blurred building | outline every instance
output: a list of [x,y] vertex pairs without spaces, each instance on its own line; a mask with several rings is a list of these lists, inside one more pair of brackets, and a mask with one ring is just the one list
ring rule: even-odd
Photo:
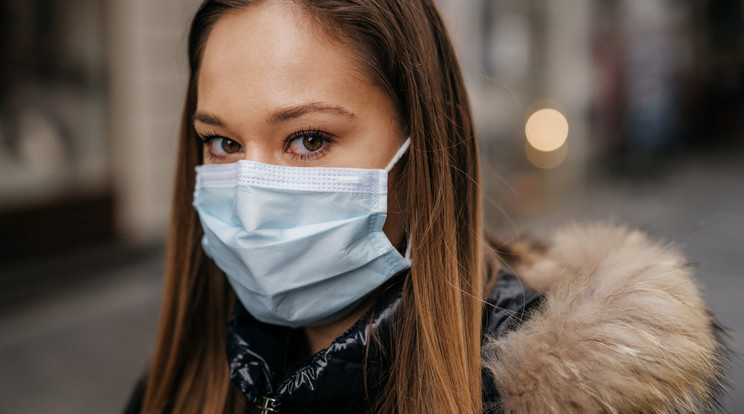
[[154,2],[142,0],[74,0],[62,2],[47,0],[3,0],[0,7],[0,151],[0,263],[62,252],[119,239],[141,242],[163,239],[169,211],[169,198],[186,73],[185,57],[187,24],[199,1],[169,0]]
[[[744,139],[744,4],[741,0],[614,0],[602,1],[580,0],[523,1],[517,0],[478,0],[464,3],[454,0],[439,0],[464,67],[483,150],[486,205],[495,207],[487,218],[494,227],[506,218],[533,213],[563,194],[581,195],[587,181],[600,174],[649,175],[660,169],[666,159],[683,154],[717,151],[728,153],[741,150]],[[565,118],[557,122],[540,109],[551,109]]]

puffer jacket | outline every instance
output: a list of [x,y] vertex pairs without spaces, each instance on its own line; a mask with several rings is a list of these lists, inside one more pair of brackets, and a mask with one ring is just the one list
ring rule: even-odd
[[[724,382],[725,350],[718,337],[717,325],[706,309],[684,258],[670,246],[653,243],[640,232],[600,224],[582,227],[572,226],[557,233],[548,246],[537,248],[521,243],[507,248],[515,253],[498,266],[499,273],[485,309],[483,324],[483,385],[484,411],[514,413],[682,413],[715,412],[716,392]],[[295,367],[287,367],[285,351],[293,336],[292,331],[259,323],[240,307],[229,323],[228,353],[231,377],[258,412],[285,413],[369,412],[370,400],[384,391],[387,347],[394,346],[395,339],[391,337],[390,320],[400,303],[400,279],[389,287],[371,311],[325,349]],[[372,342],[365,362],[365,347],[370,340],[369,322],[378,340]]]
[[[278,413],[369,413],[373,397],[382,393],[385,385],[388,348],[394,345],[390,323],[401,302],[402,281],[405,273],[395,277],[376,304],[346,332],[334,340],[330,346],[297,365],[289,368],[286,355],[290,342],[297,339],[300,331],[259,323],[239,305],[228,325],[228,354],[231,378],[238,386],[256,412]],[[496,337],[517,326],[540,301],[540,296],[520,281],[513,273],[501,271],[488,303],[483,322],[484,331]],[[489,380],[483,390],[486,401],[498,401],[497,391]],[[370,331],[374,332],[375,337],[370,338]]]
[[[520,241],[504,248],[497,264],[491,264],[499,272],[484,312],[482,369],[484,413],[716,413],[716,396],[724,385],[727,353],[719,337],[720,329],[702,301],[686,260],[672,247],[652,242],[643,233],[609,225],[600,224],[587,226],[571,226],[556,233],[548,244],[538,248]],[[384,391],[388,351],[396,344],[389,325],[400,304],[403,274],[390,283],[371,310],[327,348],[298,364],[286,356],[290,344],[298,338],[299,331],[259,323],[239,305],[228,325],[228,354],[231,378],[244,394],[251,413],[365,413],[379,394]]]

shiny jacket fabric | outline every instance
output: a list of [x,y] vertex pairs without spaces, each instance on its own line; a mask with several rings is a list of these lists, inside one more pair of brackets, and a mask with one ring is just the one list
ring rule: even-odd
[[[387,380],[388,352],[396,343],[391,334],[391,319],[400,305],[402,282],[406,275],[399,275],[385,290],[375,305],[346,332],[334,340],[328,348],[293,366],[286,360],[291,341],[298,339],[298,331],[259,323],[239,305],[228,324],[228,354],[231,378],[244,394],[250,412],[283,413],[367,413],[383,390]],[[532,308],[538,305],[541,297],[511,273],[501,270],[484,312],[483,327],[484,337],[497,338],[514,329],[526,318]],[[499,395],[485,371],[483,377],[484,410],[489,411],[499,406]],[[373,337],[370,343],[370,320]]]

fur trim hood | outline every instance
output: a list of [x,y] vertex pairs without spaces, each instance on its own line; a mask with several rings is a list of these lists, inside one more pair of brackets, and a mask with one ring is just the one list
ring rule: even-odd
[[501,398],[501,409],[506,413],[648,413],[707,412],[715,410],[716,391],[722,387],[726,353],[718,338],[719,328],[708,311],[692,278],[691,269],[684,257],[673,247],[653,242],[640,232],[610,225],[571,226],[555,233],[548,248],[511,247],[521,258],[513,267],[524,281],[544,295],[543,303],[519,329],[497,339],[488,340],[483,350],[484,367],[490,371]]

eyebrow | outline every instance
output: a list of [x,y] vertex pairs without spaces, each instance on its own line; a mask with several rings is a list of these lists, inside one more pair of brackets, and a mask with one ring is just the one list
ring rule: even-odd
[[217,117],[206,113],[198,112],[193,116],[194,121],[198,121],[208,125],[216,126],[220,127],[224,127],[223,122]]
[[[356,115],[340,106],[331,105],[320,102],[311,102],[277,110],[271,113],[266,120],[267,124],[272,125],[300,117],[303,115],[314,112],[329,113],[335,113],[352,119]],[[221,119],[214,115],[203,112],[196,112],[193,117],[194,121],[198,121],[208,125],[220,127],[226,126]]]
[[287,108],[278,110],[272,113],[267,119],[267,124],[275,124],[292,119],[294,119],[311,112],[318,112],[333,113],[352,118],[356,116],[342,107],[327,104],[320,102],[311,102],[307,103]]

